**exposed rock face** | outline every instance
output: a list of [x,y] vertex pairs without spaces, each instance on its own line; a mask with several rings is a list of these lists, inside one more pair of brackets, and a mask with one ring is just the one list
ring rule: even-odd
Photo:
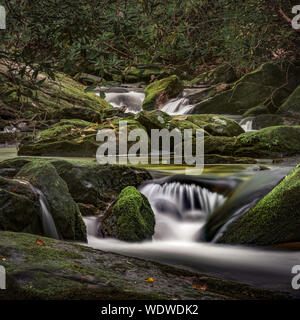
[[128,187],[123,189],[113,207],[108,210],[102,221],[102,231],[106,237],[112,237],[120,240],[133,242],[145,240],[151,238],[154,233],[155,219],[154,214],[149,203],[148,199],[133,187]]
[[[146,180],[151,179],[150,175],[147,171],[126,166],[100,165],[96,161],[86,160],[81,161],[69,160],[26,158],[18,158],[0,162],[0,199],[0,230],[4,230],[33,233],[43,235],[40,212],[39,195],[32,190],[29,183],[39,189],[46,198],[50,211],[59,234],[64,239],[86,241],[86,232],[80,210],[86,215],[102,215],[112,203],[116,200],[123,189],[129,186],[137,187]],[[20,180],[13,180],[13,177]]]
[[297,166],[285,179],[268,194],[253,208],[235,222],[233,222],[218,241],[222,243],[239,244],[268,245],[281,243],[296,242],[300,242],[300,235],[299,231],[300,225],[300,200],[299,196],[300,190],[300,166]]
[[145,92],[146,96],[143,102],[143,110],[149,110],[160,109],[163,105],[168,99],[176,97],[183,89],[183,84],[180,80],[175,74],[171,76],[163,79],[152,83],[145,88]]
[[192,112],[196,114],[199,113],[235,114],[243,114],[248,110],[262,104],[267,105],[270,110],[276,111],[293,90],[295,89],[299,81],[299,77],[297,69],[292,67],[281,69],[278,65],[270,63],[266,63],[256,70],[247,74],[240,79],[233,85],[232,89],[228,90],[216,95],[212,98],[202,102],[196,105]]
[[35,194],[28,184],[23,183],[19,181],[0,177],[0,230],[3,230],[19,232],[25,232],[43,235],[43,229],[40,216],[40,208],[37,194]]
[[211,70],[207,72],[201,74],[197,77],[191,81],[191,84],[208,84],[210,85],[224,83],[229,83],[233,82],[238,79],[237,78],[235,71],[231,66],[227,64],[228,65],[222,65]]
[[[276,299],[281,298],[273,293],[246,285],[197,274],[187,271],[131,257],[96,250],[76,244],[45,238],[40,238],[44,245],[36,244],[37,236],[28,234],[0,231],[0,255],[7,259],[0,262],[7,270],[7,290],[0,290],[0,300],[85,300],[146,300],[153,299],[157,300],[166,299],[218,299]],[[150,277],[154,277],[154,285],[144,281]],[[196,290],[196,286],[200,287],[205,285],[207,290]]]
[[280,107],[279,112],[288,113],[299,116],[300,114],[300,84],[289,97],[285,103]]
[[17,177],[31,182],[35,186],[42,191],[48,202],[52,216],[59,234],[65,239],[86,241],[86,230],[85,225],[82,219],[81,214],[77,205],[70,194],[66,183],[58,174],[54,166],[47,161],[41,160],[34,160],[27,164],[18,172]]

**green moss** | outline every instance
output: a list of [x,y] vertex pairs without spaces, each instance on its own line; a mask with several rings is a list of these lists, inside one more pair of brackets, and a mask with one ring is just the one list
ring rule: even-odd
[[225,243],[244,244],[267,245],[291,242],[296,242],[300,241],[299,229],[300,223],[300,200],[299,196],[300,188],[300,166],[297,166],[285,179],[266,196],[253,208],[231,225],[219,240],[219,242]]
[[245,118],[247,117],[260,115],[265,114],[269,114],[270,112],[267,106],[263,105],[258,105],[258,106],[251,108],[244,113],[243,116]]
[[288,98],[284,104],[280,107],[279,112],[286,113],[286,112],[295,115],[299,115],[300,113],[300,84]]
[[64,180],[59,176],[54,166],[46,160],[36,159],[22,167],[22,168],[18,173],[18,177],[29,181],[39,189],[42,191],[48,202],[52,216],[59,234],[65,239],[86,241],[86,229],[77,205],[72,198],[69,192],[68,187]]
[[226,117],[217,115],[204,114],[202,115],[191,115],[187,117],[187,120],[197,125],[212,135],[217,136],[223,136],[230,137],[237,136],[243,133],[244,131],[237,122]]
[[128,187],[123,189],[119,196],[117,201],[111,210],[106,215],[103,220],[103,230],[106,236],[110,236],[126,241],[141,241],[150,238],[154,233],[155,220],[153,211],[146,197],[133,187]]
[[270,110],[272,109],[277,110],[285,98],[289,95],[290,91],[294,89],[295,84],[294,79],[296,76],[293,68],[285,69],[286,68],[281,69],[278,65],[270,63],[266,63],[256,70],[247,74],[240,79],[233,85],[232,89],[219,93],[209,100],[201,102],[194,107],[193,113],[241,114],[243,114],[248,110],[261,104],[267,105]]
[[269,127],[253,132],[248,132],[243,134],[238,137],[234,146],[235,149],[234,154],[237,156],[246,156],[257,157],[285,155],[291,155],[296,154],[300,152],[300,126],[275,126],[273,127]]
[[155,109],[166,102],[169,99],[177,96],[183,89],[183,85],[179,78],[175,74],[169,77],[152,83],[145,88],[145,92],[146,96],[143,102],[143,110],[151,110]]
[[22,117],[29,119],[35,116],[35,120],[62,119],[81,119],[89,121],[100,121],[104,113],[113,108],[109,103],[92,93],[85,92],[85,87],[79,83],[62,74],[56,74],[56,81],[48,79],[36,90],[29,81],[25,78],[20,85],[22,93],[19,97],[14,90],[14,84],[9,82],[7,78],[3,78],[1,90],[1,98],[5,104],[17,112],[22,112]]

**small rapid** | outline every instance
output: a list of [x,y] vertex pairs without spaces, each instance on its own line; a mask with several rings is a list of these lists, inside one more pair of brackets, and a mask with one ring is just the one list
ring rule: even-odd
[[[100,218],[94,217],[84,217],[88,234],[88,246],[101,250],[147,259],[188,269],[197,272],[219,277],[223,279],[240,282],[275,291],[298,295],[291,288],[290,282],[291,278],[290,272],[293,266],[300,263],[299,253],[279,251],[271,248],[251,248],[243,246],[233,246],[201,241],[200,235],[208,220],[217,212],[222,212],[222,208],[227,208],[235,216],[245,211],[245,207],[250,208],[287,173],[289,169],[277,169],[268,173],[258,172],[248,182],[248,194],[243,182],[236,183],[232,179],[225,183],[226,179],[221,179],[218,188],[212,186],[218,180],[201,180],[202,185],[191,182],[190,177],[185,180],[172,181],[173,177],[162,181],[153,180],[140,187],[140,191],[148,198],[155,214],[156,223],[155,232],[152,241],[146,241],[139,243],[130,243],[108,238],[100,238],[97,231],[101,223]],[[235,199],[238,195],[239,201],[240,213],[237,206],[232,203],[231,198]],[[240,194],[242,188],[245,194]],[[221,191],[216,193],[216,188]],[[230,191],[232,187],[236,189]]]

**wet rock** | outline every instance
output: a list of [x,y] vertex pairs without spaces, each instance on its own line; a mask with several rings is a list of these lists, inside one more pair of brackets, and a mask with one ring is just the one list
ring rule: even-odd
[[[26,234],[0,231],[0,255],[6,257],[6,261],[1,261],[7,272],[7,290],[0,290],[0,300],[87,300],[138,300],[191,299],[199,300],[216,299],[252,299],[259,299],[264,300],[268,299],[283,298],[262,289],[256,289],[248,285],[231,282],[190,272],[185,270],[159,264],[131,257],[96,250],[76,244],[64,242],[46,238],[41,238],[45,245],[40,247],[36,243],[37,236]],[[154,277],[154,286],[143,280],[148,277]],[[207,290],[196,290],[192,285],[202,286],[206,285]]]
[[183,89],[183,84],[180,80],[175,74],[171,76],[163,79],[152,83],[145,88],[145,92],[146,96],[143,102],[143,110],[149,110],[159,109],[171,98],[175,98]]
[[298,76],[296,68],[282,68],[276,64],[266,63],[256,70],[245,75],[234,84],[231,89],[220,93],[211,98],[196,105],[192,112],[196,114],[203,113],[232,114],[243,114],[248,110],[261,104],[267,105],[270,111],[276,111],[284,101],[296,87],[298,80]]
[[233,155],[237,156],[254,157],[252,158],[259,157],[259,158],[266,157],[280,157],[284,155],[287,156],[298,154],[300,153],[300,126],[275,126],[262,129],[258,131],[245,133],[238,136],[236,141],[233,147],[234,149]]
[[43,229],[40,214],[39,197],[34,192],[29,185],[20,181],[0,177],[0,230],[8,231],[32,233],[34,234],[43,235]]
[[230,137],[237,136],[245,132],[244,131],[237,122],[226,117],[217,115],[204,114],[202,115],[188,115],[187,120],[197,125],[213,136],[221,136]]
[[59,234],[65,239],[86,241],[86,230],[85,225],[82,219],[81,214],[77,205],[72,198],[70,194],[66,183],[58,174],[54,166],[46,160],[40,160],[36,159],[24,165],[18,173],[17,177],[28,181],[40,190],[41,190],[48,202],[50,211]]
[[112,237],[120,240],[132,242],[140,241],[150,239],[154,233],[155,221],[154,214],[147,198],[136,189],[133,187],[128,187],[123,189],[114,205],[106,213],[102,221],[102,231],[105,237]]
[[239,219],[233,222],[218,241],[219,243],[241,244],[268,245],[300,241],[299,227],[300,227],[300,200],[299,196],[300,188],[300,166],[298,166],[254,207]]
[[290,114],[299,116],[300,114],[300,84],[288,98],[286,102],[280,107],[279,112],[284,113],[288,113]]

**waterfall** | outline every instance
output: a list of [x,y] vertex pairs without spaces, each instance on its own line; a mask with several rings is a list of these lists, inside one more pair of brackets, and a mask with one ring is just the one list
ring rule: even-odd
[[256,131],[253,128],[253,119],[251,118],[245,118],[240,121],[240,126],[245,130],[243,131],[247,132]]
[[44,234],[47,237],[56,239],[60,239],[58,232],[56,228],[55,223],[52,216],[50,211],[49,208],[48,202],[45,196],[42,192],[42,191],[35,187],[27,181],[23,180],[15,180],[21,183],[29,185],[33,192],[39,196],[40,212],[42,223]]
[[105,100],[111,104],[113,106],[117,108],[126,107],[126,112],[136,113],[142,110],[142,104],[145,97],[145,94],[140,92],[130,91],[131,92],[124,93],[120,93],[112,92],[106,93],[106,95]]
[[155,214],[156,224],[154,240],[171,240],[194,241],[197,237],[201,228],[210,214],[212,213],[225,202],[226,198],[222,195],[210,191],[195,184],[182,184],[177,181],[172,183],[166,183],[162,185],[153,183],[150,183],[140,188],[140,192],[144,194],[148,199]]
[[187,114],[191,111],[194,106],[190,104],[189,99],[185,98],[180,98],[182,99],[173,99],[166,103],[161,110],[171,115],[174,115]]

